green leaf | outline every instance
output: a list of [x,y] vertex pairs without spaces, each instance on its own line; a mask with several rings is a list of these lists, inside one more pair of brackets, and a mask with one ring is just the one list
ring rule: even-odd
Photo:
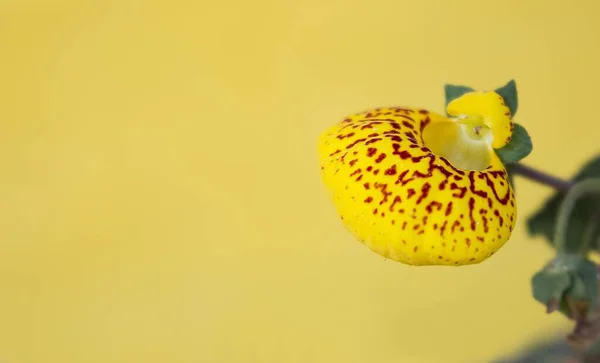
[[514,128],[512,137],[509,143],[500,149],[495,149],[496,153],[505,165],[515,163],[521,160],[529,155],[533,148],[531,139],[525,128],[519,124],[514,124]]
[[518,94],[515,80],[510,80],[507,84],[495,90],[495,92],[502,96],[511,113],[511,116],[514,117],[517,111],[518,107]]
[[[597,303],[597,292],[598,288],[597,284],[597,266],[591,261],[582,259],[579,263],[576,269],[576,275],[575,282],[578,289],[568,294],[578,302],[583,302],[589,304],[590,307],[595,307]],[[593,309],[587,309],[585,313],[589,314]]]
[[467,86],[459,85],[446,84],[444,88],[445,92],[445,106],[446,106],[453,100],[467,93],[474,91],[474,89]]
[[[577,201],[574,209],[569,219],[565,248],[565,252],[570,252],[574,253],[578,251],[583,242],[584,232],[590,222],[590,218],[600,210],[600,197],[596,196],[589,196],[591,197],[582,198]],[[565,191],[555,191],[527,220],[527,231],[531,237],[540,236],[544,237],[547,242],[553,245],[553,239],[555,231],[556,220],[560,206],[565,196]],[[584,165],[576,175],[571,180],[573,182],[595,177],[600,177],[600,156],[597,156]],[[597,229],[593,235],[594,241],[600,237],[600,229]],[[598,245],[592,244],[589,248],[597,249]]]
[[[532,293],[535,300],[545,305],[549,313],[558,310],[563,314],[571,318],[575,317],[583,317],[590,313],[597,304],[597,269],[595,264],[580,255],[571,254],[569,255],[559,255],[542,269],[534,275],[531,281]],[[571,304],[566,301],[569,300]]]
[[537,301],[546,306],[549,312],[551,312],[558,309],[562,300],[563,295],[567,289],[571,286],[572,280],[570,272],[559,263],[560,262],[553,261],[533,276],[531,281],[533,297]]

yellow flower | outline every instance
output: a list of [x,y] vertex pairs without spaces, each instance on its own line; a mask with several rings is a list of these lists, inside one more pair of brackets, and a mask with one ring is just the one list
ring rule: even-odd
[[509,238],[516,222],[516,209],[514,193],[508,180],[507,171],[493,149],[502,147],[510,141],[513,129],[512,117],[501,96],[494,92],[470,92],[448,104],[447,110],[449,117],[422,109],[398,107],[392,108],[378,108],[350,116],[325,131],[319,138],[319,155],[323,181],[344,224],[354,237],[382,256],[410,265],[464,265],[482,262],[501,248]]

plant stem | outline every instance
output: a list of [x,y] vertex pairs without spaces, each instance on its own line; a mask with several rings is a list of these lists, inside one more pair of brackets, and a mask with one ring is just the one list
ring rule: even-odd
[[[600,193],[600,178],[591,178],[579,182],[569,189],[559,208],[559,212],[556,224],[554,239],[554,245],[559,254],[564,252],[564,247],[566,243],[567,230],[568,226],[569,218],[578,199],[586,194],[595,193]],[[585,253],[585,251],[581,251],[580,252]]]
[[510,171],[515,174],[519,175],[532,180],[541,184],[543,184],[562,191],[566,191],[570,189],[574,184],[573,182],[567,181],[561,179],[551,175],[522,164],[520,163],[517,163],[510,165]]

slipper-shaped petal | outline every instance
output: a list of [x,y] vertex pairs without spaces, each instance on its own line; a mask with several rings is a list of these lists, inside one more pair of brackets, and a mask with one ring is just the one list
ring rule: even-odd
[[498,139],[494,133],[497,129],[505,139],[504,124],[496,123],[501,107],[485,100],[484,105],[456,102],[453,111],[464,116],[475,110],[475,115],[486,118],[485,125],[472,127],[427,110],[412,108],[380,108],[353,115],[328,129],[319,137],[319,155],[323,181],[345,226],[357,239],[382,256],[410,265],[464,265],[482,262],[501,248],[509,239],[516,220],[516,205],[505,167],[496,155],[490,144]]

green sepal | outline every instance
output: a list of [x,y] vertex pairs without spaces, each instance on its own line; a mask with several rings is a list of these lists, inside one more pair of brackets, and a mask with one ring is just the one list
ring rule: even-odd
[[525,128],[522,125],[514,123],[514,128],[510,142],[503,147],[495,150],[496,153],[503,163],[505,165],[516,163],[529,155],[532,151],[533,147],[531,139]]
[[513,118],[518,110],[518,94],[515,80],[510,80],[507,84],[495,90],[495,92],[502,96],[506,105],[509,109]]
[[458,98],[467,93],[475,91],[473,88],[467,86],[461,85],[457,85],[447,84],[444,86],[445,96],[445,107],[447,107],[450,102],[457,98]]

